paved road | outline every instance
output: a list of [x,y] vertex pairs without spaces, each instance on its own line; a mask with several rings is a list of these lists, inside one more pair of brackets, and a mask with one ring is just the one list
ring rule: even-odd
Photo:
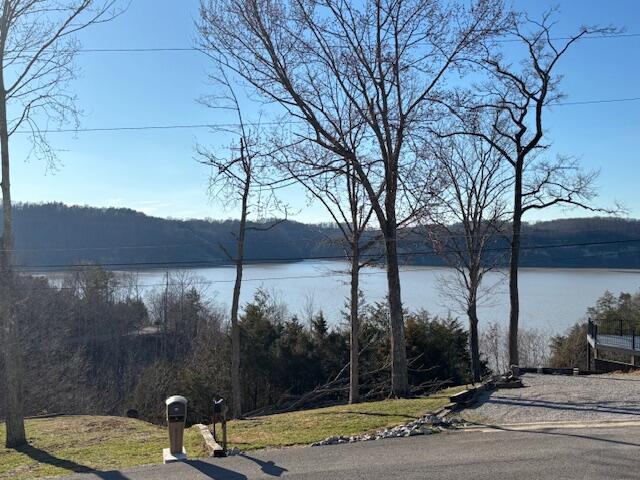
[[525,374],[522,379],[526,388],[512,389],[502,389],[486,394],[479,404],[462,412],[461,416],[472,421],[495,424],[506,424],[551,421],[569,421],[586,422],[616,420],[640,420],[640,375],[601,375],[577,376]]
[[436,435],[331,446],[264,450],[250,455],[177,464],[142,467],[122,472],[109,472],[71,477],[75,480],[160,480],[164,479],[187,480],[213,479],[224,480],[269,479],[280,477],[303,480],[382,479],[456,479],[467,478],[492,480],[501,479],[535,480],[550,479],[595,479],[606,478],[625,479],[638,478],[640,470],[640,426],[608,426],[603,428],[584,428],[542,429],[523,431],[509,430],[486,432],[476,431],[443,433]]

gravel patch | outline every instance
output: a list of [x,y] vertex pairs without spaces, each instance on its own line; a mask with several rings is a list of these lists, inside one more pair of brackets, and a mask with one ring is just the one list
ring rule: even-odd
[[320,446],[359,442],[393,438],[409,437],[423,435],[427,435],[439,432],[449,428],[453,428],[461,425],[461,421],[457,419],[442,418],[438,416],[428,413],[422,417],[404,424],[389,428],[385,428],[372,433],[348,436],[333,436],[312,444],[311,446]]
[[565,421],[583,422],[617,420],[640,420],[640,376],[622,375],[612,375],[568,376],[558,375],[524,374],[523,379],[525,387],[517,389],[505,389],[484,393],[477,405],[461,412],[461,417],[473,422],[502,424]]

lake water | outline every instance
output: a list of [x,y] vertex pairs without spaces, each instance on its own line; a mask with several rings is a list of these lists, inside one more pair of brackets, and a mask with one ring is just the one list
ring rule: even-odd
[[[637,292],[640,288],[640,271],[589,269],[536,269],[524,268],[520,272],[521,325],[526,328],[538,327],[553,333],[561,332],[586,316],[586,310],[607,290],[617,294],[621,292]],[[345,271],[347,264],[335,261],[306,261],[298,263],[246,265],[241,297],[242,304],[250,301],[258,288],[264,288],[287,305],[290,312],[305,318],[308,310],[323,311],[329,322],[336,323],[341,321],[340,311],[344,306],[349,293],[349,278]],[[401,271],[403,305],[410,310],[425,309],[433,314],[443,315],[452,314],[466,320],[454,296],[447,294],[447,287],[456,277],[452,270],[447,268],[406,266]],[[508,325],[509,303],[507,293],[507,278],[504,272],[491,272],[485,278],[485,285],[492,287],[479,311],[481,324],[493,321]],[[235,273],[234,267],[216,267],[190,270],[208,296],[221,305],[229,305]],[[362,271],[361,287],[368,302],[383,301],[386,294],[386,279],[384,270],[377,268],[367,268]],[[147,288],[161,288],[165,280],[165,271],[140,272],[139,282]]]

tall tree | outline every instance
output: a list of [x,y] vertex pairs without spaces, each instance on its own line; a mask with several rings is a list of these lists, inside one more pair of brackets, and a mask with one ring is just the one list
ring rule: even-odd
[[544,157],[551,145],[542,143],[545,131],[543,126],[547,111],[563,97],[559,89],[561,77],[557,70],[560,61],[573,45],[585,36],[612,33],[610,28],[582,27],[578,33],[562,40],[555,39],[552,32],[555,9],[544,14],[539,22],[522,15],[513,15],[506,34],[520,46],[516,50],[522,57],[518,64],[509,63],[500,51],[489,51],[479,64],[488,76],[473,107],[469,108],[470,99],[466,98],[465,105],[458,104],[456,110],[468,119],[487,112],[491,118],[484,131],[477,128],[462,133],[473,135],[483,139],[495,148],[513,170],[513,202],[512,209],[509,275],[510,313],[509,330],[509,361],[511,365],[519,365],[518,343],[519,303],[518,280],[521,246],[522,219],[527,212],[562,205],[595,210],[590,204],[596,195],[593,185],[598,173],[583,171],[576,159],[558,156],[554,161]]
[[277,182],[270,178],[271,166],[271,153],[266,151],[266,144],[260,126],[245,122],[239,102],[231,82],[224,70],[219,70],[218,74],[210,76],[224,91],[220,94],[203,98],[201,102],[213,108],[224,108],[233,110],[237,118],[237,128],[232,131],[226,130],[237,138],[237,142],[230,146],[231,157],[220,156],[213,151],[199,146],[198,153],[202,162],[212,167],[209,189],[211,197],[228,206],[240,206],[240,220],[235,238],[234,253],[221,242],[220,247],[230,260],[234,262],[236,270],[231,309],[231,344],[232,348],[231,363],[232,411],[233,418],[239,418],[242,413],[240,354],[241,350],[240,343],[239,306],[245,257],[245,243],[247,230],[269,230],[284,220],[279,220],[261,225],[248,225],[250,214],[255,213],[259,219],[278,204],[273,196],[273,188]]
[[[406,352],[397,245],[398,228],[417,213],[406,199],[405,190],[417,163],[422,160],[418,148],[432,114],[433,99],[441,93],[439,88],[449,72],[460,66],[464,56],[472,54],[485,37],[492,34],[501,19],[501,2],[497,0],[478,0],[469,5],[451,4],[435,0],[366,0],[355,4],[347,0],[324,0],[309,2],[302,0],[202,0],[199,26],[203,50],[217,62],[234,71],[268,101],[276,103],[292,121],[289,130],[293,139],[310,141],[348,161],[367,195],[384,239],[391,331],[391,349],[392,393],[397,396],[409,395]],[[335,115],[336,107],[345,104],[365,130],[364,156],[357,155],[341,135],[341,117]],[[429,192],[429,179],[422,179],[413,191]]]
[[17,293],[13,288],[12,252],[14,247],[10,171],[10,138],[25,129],[30,136],[35,154],[50,162],[55,160],[55,153],[48,143],[44,126],[52,121],[62,123],[78,121],[74,95],[67,88],[76,73],[73,62],[79,47],[75,34],[88,27],[111,20],[118,12],[114,10],[116,0],[2,0],[0,15],[0,143],[2,180],[3,234],[0,255],[0,288],[1,299],[0,312],[4,329],[4,358],[7,399],[6,445],[11,448],[26,443],[23,415],[21,352],[14,306]]
[[511,175],[505,171],[503,159],[492,145],[477,137],[469,136],[447,137],[432,144],[432,154],[437,160],[446,186],[439,194],[439,200],[429,211],[427,227],[434,250],[455,270],[456,276],[452,283],[445,282],[446,293],[451,295],[454,301],[459,301],[467,314],[469,323],[472,379],[476,382],[481,380],[481,372],[477,309],[483,293],[482,283],[486,273],[492,270],[502,258],[495,250],[507,219],[506,195],[511,186]]
[[[373,212],[365,191],[354,172],[351,163],[346,160],[340,161],[335,159],[335,155],[313,144],[306,143],[282,150],[284,161],[280,162],[290,176],[303,186],[310,196],[324,206],[339,231],[346,256],[349,260],[350,287],[349,304],[350,339],[350,361],[349,404],[358,403],[360,399],[359,375],[360,337],[360,291],[359,282],[361,269],[372,262],[373,258],[363,257],[379,240],[379,236],[366,234]],[[362,130],[354,127],[344,132],[344,138],[349,140],[354,153],[362,140],[361,135]]]

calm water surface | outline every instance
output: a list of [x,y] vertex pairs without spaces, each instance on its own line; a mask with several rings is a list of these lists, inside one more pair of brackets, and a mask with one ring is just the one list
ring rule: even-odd
[[[528,328],[537,327],[550,332],[560,332],[585,317],[587,309],[607,290],[616,294],[622,292],[637,292],[640,288],[640,271],[581,269],[522,269],[519,276],[521,311],[521,325]],[[310,309],[323,311],[331,323],[341,322],[340,312],[346,302],[349,292],[348,275],[344,272],[347,267],[345,263],[334,261],[306,261],[298,263],[261,265],[249,265],[245,267],[243,287],[241,298],[243,304],[250,301],[258,288],[264,288],[288,306],[289,311],[304,318]],[[425,309],[433,314],[464,317],[454,295],[449,294],[456,277],[452,270],[447,268],[407,266],[401,272],[403,305],[410,310]],[[491,287],[480,310],[481,323],[495,321],[507,325],[508,318],[507,278],[503,272],[492,272],[486,276],[485,284]],[[232,266],[190,270],[198,283],[217,304],[229,305],[235,272]],[[368,302],[383,301],[386,294],[386,279],[383,269],[367,268],[362,271],[361,287]],[[140,272],[139,282],[147,289],[160,287],[165,282],[165,271]]]

